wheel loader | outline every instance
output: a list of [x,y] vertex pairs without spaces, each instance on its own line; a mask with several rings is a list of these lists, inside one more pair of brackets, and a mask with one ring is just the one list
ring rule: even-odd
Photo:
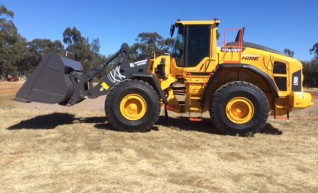
[[[302,64],[297,60],[267,47],[243,41],[244,29],[228,29],[237,31],[237,37],[231,42],[227,42],[225,30],[223,45],[218,44],[218,27],[221,22],[217,19],[209,21],[176,21],[171,27],[170,32],[175,39],[171,52],[155,57],[129,63],[129,48],[127,44],[123,44],[119,50],[103,64],[84,72],[82,64],[71,59],[52,53],[45,55],[34,71],[16,95],[16,100],[23,102],[57,103],[66,106],[72,106],[88,98],[92,99],[106,94],[105,109],[107,122],[117,130],[138,131],[149,131],[158,120],[161,109],[165,110],[166,116],[170,110],[179,113],[186,113],[190,121],[202,121],[202,113],[209,111],[211,119],[211,128],[216,128],[225,134],[234,135],[250,135],[260,131],[265,125],[269,115],[278,116],[288,116],[293,109],[305,108],[313,105],[311,95],[303,91],[302,82],[303,84]],[[95,85],[93,85],[93,77],[104,71],[108,73]]]

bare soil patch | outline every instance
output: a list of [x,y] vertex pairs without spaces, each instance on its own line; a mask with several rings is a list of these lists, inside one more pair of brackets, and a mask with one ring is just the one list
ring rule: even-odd
[[313,98],[314,99],[318,99],[318,88],[305,88],[305,91],[311,93],[311,94]]
[[19,81],[21,82],[14,82],[0,81],[0,95],[11,94],[15,94],[20,88],[23,84],[25,82]]

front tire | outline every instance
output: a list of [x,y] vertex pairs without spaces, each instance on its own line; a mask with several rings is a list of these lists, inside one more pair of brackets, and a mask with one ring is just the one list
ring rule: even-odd
[[234,81],[236,82],[231,82],[219,88],[214,94],[210,108],[210,114],[212,121],[216,128],[220,130],[223,133],[231,135],[251,136],[255,133],[260,131],[266,124],[269,112],[269,106],[268,101],[264,93],[259,88],[252,84],[246,82],[240,81]]
[[160,112],[160,100],[158,95],[151,85],[146,82],[139,80],[127,80],[120,83],[112,89],[106,99],[105,106],[106,117],[108,122],[117,130],[124,131],[138,131],[142,132],[149,131],[154,124],[158,120]]

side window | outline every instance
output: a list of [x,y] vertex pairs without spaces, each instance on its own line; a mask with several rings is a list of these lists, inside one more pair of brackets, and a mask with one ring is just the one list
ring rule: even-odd
[[196,26],[187,26],[186,32],[187,34],[186,55],[186,67],[193,67],[197,65],[203,58],[208,57],[209,57],[210,53],[210,26],[208,25],[199,26],[195,25]]

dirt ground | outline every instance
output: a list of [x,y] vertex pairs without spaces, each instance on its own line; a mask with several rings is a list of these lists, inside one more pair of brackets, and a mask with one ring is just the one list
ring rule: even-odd
[[87,111],[102,110],[104,109],[104,105],[105,97],[100,97],[96,99],[92,100],[86,100],[74,106],[70,107],[66,107],[58,105],[54,105],[41,103],[23,103],[17,102],[13,100],[16,93],[21,87],[22,86],[24,82],[12,82],[0,81],[0,106],[8,106],[21,108],[30,109],[49,110],[70,111]]
[[[307,109],[292,112],[288,121],[276,120],[269,118],[268,123],[263,131],[250,138],[225,136],[212,127],[208,115],[201,123],[190,123],[187,118],[172,113],[167,120],[162,116],[150,132],[142,133],[131,133],[114,131],[105,120],[103,97],[93,100],[86,100],[73,107],[66,107],[35,103],[23,104],[11,100],[22,83],[12,83],[0,82],[0,150],[0,192],[143,192],[274,192],[318,192],[318,100],[315,94],[315,106]],[[315,93],[316,88],[309,91]]]
[[22,86],[23,82],[14,82],[0,81],[0,95],[11,94],[12,94],[16,93],[21,86]]

